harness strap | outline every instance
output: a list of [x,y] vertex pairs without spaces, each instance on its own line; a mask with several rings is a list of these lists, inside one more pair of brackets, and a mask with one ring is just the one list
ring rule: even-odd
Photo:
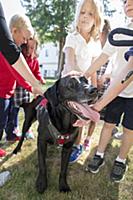
[[45,98],[43,98],[41,102],[40,102],[36,108],[40,113],[40,115],[38,112],[37,117],[38,121],[41,113],[41,112],[45,112],[45,120],[47,117],[48,127],[47,125],[49,132],[48,138],[50,136],[52,139],[54,143],[55,144],[56,144],[60,146],[64,146],[62,145],[72,140],[75,136],[75,134],[71,134],[67,133],[63,135],[61,134],[60,133],[57,129],[52,123],[50,118],[49,115],[47,108],[47,106],[48,100]]

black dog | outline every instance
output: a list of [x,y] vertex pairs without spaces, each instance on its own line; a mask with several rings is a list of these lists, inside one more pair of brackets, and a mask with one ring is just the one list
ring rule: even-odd
[[60,79],[51,87],[44,93],[45,99],[43,97],[39,97],[31,102],[27,108],[27,114],[24,123],[22,132],[23,134],[21,140],[18,145],[14,151],[16,154],[20,149],[25,136],[25,134],[30,127],[36,116],[38,120],[39,124],[38,129],[38,144],[37,146],[38,152],[39,172],[36,183],[37,191],[41,193],[47,188],[47,175],[46,160],[47,144],[50,143],[54,144],[55,143],[62,144],[61,165],[61,169],[59,179],[59,190],[62,192],[67,192],[71,190],[67,183],[67,170],[69,161],[69,157],[71,153],[73,144],[78,134],[78,128],[72,126],[78,118],[88,120],[88,115],[87,111],[85,113],[85,115],[83,110],[87,110],[87,105],[94,103],[97,97],[97,89],[88,84],[88,80],[84,77],[72,76],[67,76]]

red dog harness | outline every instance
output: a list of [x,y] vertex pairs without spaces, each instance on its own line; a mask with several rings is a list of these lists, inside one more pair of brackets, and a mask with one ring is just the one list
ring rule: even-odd
[[[56,138],[56,142],[54,142],[60,146],[64,146],[62,145],[68,142],[72,139],[70,135],[70,134],[61,135],[54,125],[52,123],[49,116],[48,115],[49,119],[49,122],[48,127],[50,134],[53,138],[55,140]],[[46,98],[43,98],[37,107],[37,109],[41,109],[43,108],[47,109],[47,105],[48,101]]]

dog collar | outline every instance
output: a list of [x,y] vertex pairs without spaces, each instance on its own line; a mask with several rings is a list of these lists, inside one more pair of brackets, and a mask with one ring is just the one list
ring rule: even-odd
[[54,142],[54,144],[56,144],[62,147],[62,146],[68,142],[71,142],[75,136],[76,133],[77,135],[76,131],[75,134],[73,134],[67,133],[63,135],[61,134],[60,133],[57,129],[52,123],[49,117],[49,122],[48,127],[49,133],[48,137],[51,137]]
[[46,106],[48,102],[49,101],[45,98],[43,98],[39,105],[45,107],[46,107]]
[[[39,112],[42,112],[44,109],[45,113],[45,117],[49,118],[48,119],[48,131],[49,129],[48,133],[49,131],[48,135],[46,132],[46,135],[47,141],[52,140],[54,144],[56,144],[60,146],[62,146],[66,143],[71,141],[73,138],[74,136],[75,138],[75,134],[71,134],[67,133],[63,135],[61,134],[60,133],[57,129],[53,124],[51,121],[47,108],[47,106],[48,100],[45,98],[44,97],[36,108]],[[37,114],[37,118],[39,117]]]

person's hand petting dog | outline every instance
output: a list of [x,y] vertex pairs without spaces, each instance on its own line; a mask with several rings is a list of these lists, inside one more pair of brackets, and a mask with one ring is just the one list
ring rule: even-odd
[[83,73],[82,72],[78,72],[78,71],[73,70],[71,71],[61,77],[65,77],[69,75],[72,76],[83,76]]
[[39,84],[40,83],[36,83],[33,87],[32,85],[32,91],[33,95],[38,96],[39,95],[43,96],[44,91],[42,90]]

